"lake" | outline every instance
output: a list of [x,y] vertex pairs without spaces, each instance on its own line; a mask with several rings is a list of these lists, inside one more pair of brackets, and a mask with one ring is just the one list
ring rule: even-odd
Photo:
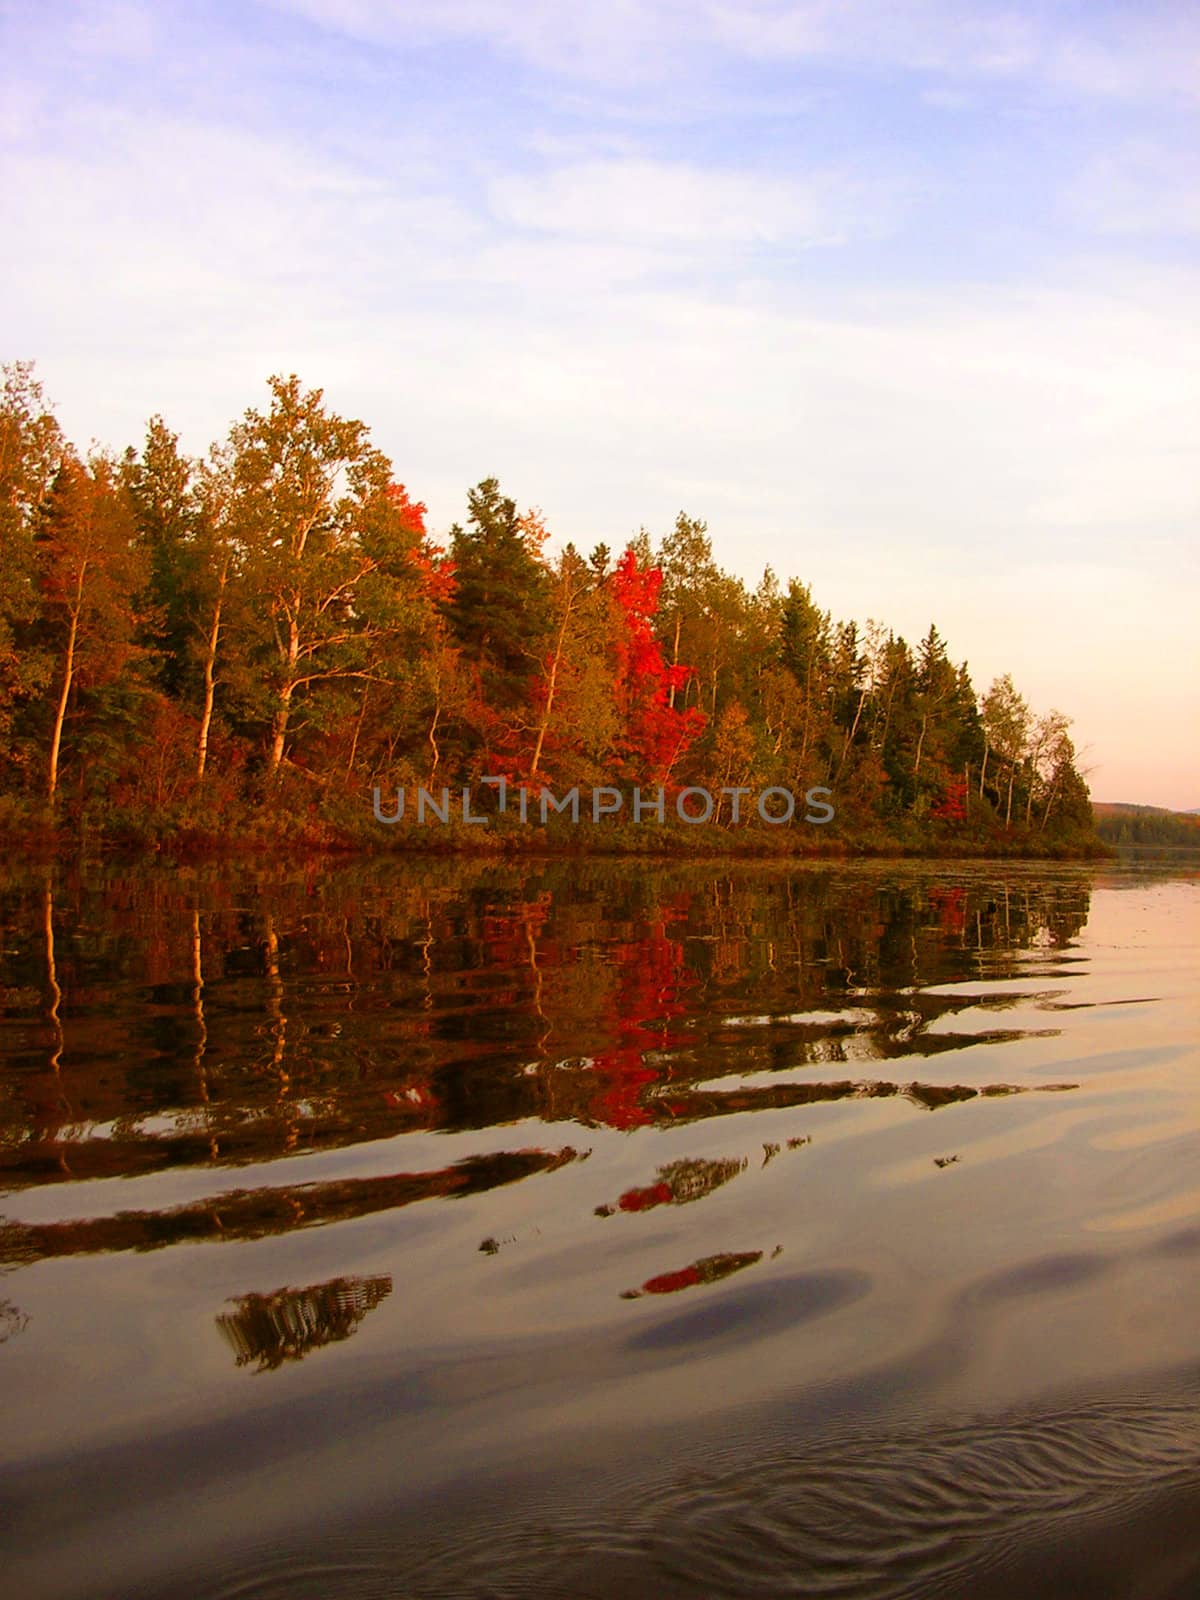
[[909,863],[821,866],[563,860],[486,865],[441,859],[309,864],[284,875],[237,867],[8,868],[0,886],[0,1395],[0,1541],[6,1594],[43,1600],[289,1597],[761,1596],[1184,1597],[1200,1589],[1200,871],[1184,866]]

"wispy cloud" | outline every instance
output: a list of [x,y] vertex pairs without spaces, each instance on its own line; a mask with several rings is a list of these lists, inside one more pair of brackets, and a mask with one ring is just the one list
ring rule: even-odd
[[1070,215],[1093,232],[1117,235],[1153,235],[1182,238],[1200,234],[1200,145],[1179,150],[1145,139],[1121,144],[1089,162],[1077,178],[1066,199]]
[[1005,78],[1022,75],[1071,93],[1121,98],[1164,93],[1200,98],[1200,15],[1182,0],[1143,0],[1137,5],[1110,7],[1028,0],[1017,9],[1009,0],[696,0],[599,0],[587,5],[564,5],[554,0],[399,0],[268,0],[271,4],[330,30],[396,49],[436,39],[476,40],[543,71],[581,79],[654,79],[695,68],[708,52],[765,60],[850,62],[957,77]]
[[149,60],[161,39],[160,28],[153,10],[135,0],[93,0],[76,8],[72,16],[66,20],[63,42],[67,49],[80,56],[110,59],[130,63]]
[[518,5],[502,0],[266,0],[271,5],[333,31],[389,48],[405,48],[440,40],[481,41],[510,59],[520,60],[540,70],[584,80],[614,77],[643,81],[664,75],[672,52],[705,29],[705,7],[696,8],[684,0],[600,0],[595,4],[562,4],[560,0],[524,0]]
[[508,175],[495,180],[489,189],[492,211],[500,221],[520,228],[593,240],[643,241],[719,250],[732,245],[815,245],[841,242],[852,231],[877,232],[882,222],[881,195],[850,174],[822,173],[798,180],[678,162],[627,159],[578,163],[536,175]]

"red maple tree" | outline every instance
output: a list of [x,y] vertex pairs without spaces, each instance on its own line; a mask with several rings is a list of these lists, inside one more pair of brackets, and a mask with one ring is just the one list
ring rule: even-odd
[[703,729],[707,718],[697,707],[677,711],[669,705],[670,692],[682,688],[695,669],[665,664],[653,627],[663,575],[658,568],[639,569],[635,551],[629,546],[618,562],[612,578],[612,593],[621,614],[622,625],[616,643],[615,697],[623,722],[623,738],[618,753],[622,777],[665,784],[675,764]]
[[966,808],[967,784],[963,779],[947,783],[943,789],[938,801],[930,809],[931,817],[951,821],[964,821],[967,815]]

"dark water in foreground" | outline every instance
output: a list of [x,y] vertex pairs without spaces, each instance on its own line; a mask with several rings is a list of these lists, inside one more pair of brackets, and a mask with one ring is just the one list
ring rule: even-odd
[[280,881],[221,871],[11,875],[0,888],[0,1554],[6,1595],[43,1597],[832,1596],[1180,1597],[1200,1591],[1200,877],[1183,871],[928,864],[813,870],[561,863],[482,868],[440,862],[321,868]]

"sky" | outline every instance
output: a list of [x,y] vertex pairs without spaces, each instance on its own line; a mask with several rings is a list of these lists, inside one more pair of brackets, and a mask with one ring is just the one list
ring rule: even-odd
[[1008,671],[1035,711],[1065,710],[1095,797],[1194,809],[1200,797],[1200,7],[1187,0],[317,0],[0,0],[0,360],[30,359],[70,438],[124,449],[157,412],[200,455],[248,408],[266,405],[268,375],[295,372],[339,413],[362,418],[439,534],[464,517],[467,488],[490,475],[523,507],[539,506],[556,540],[618,548],[643,525],[657,541],[682,511],[706,519],[717,560],[753,586],[766,568],[803,581],[835,619],[879,619],[915,644],[933,621],[980,691]]

